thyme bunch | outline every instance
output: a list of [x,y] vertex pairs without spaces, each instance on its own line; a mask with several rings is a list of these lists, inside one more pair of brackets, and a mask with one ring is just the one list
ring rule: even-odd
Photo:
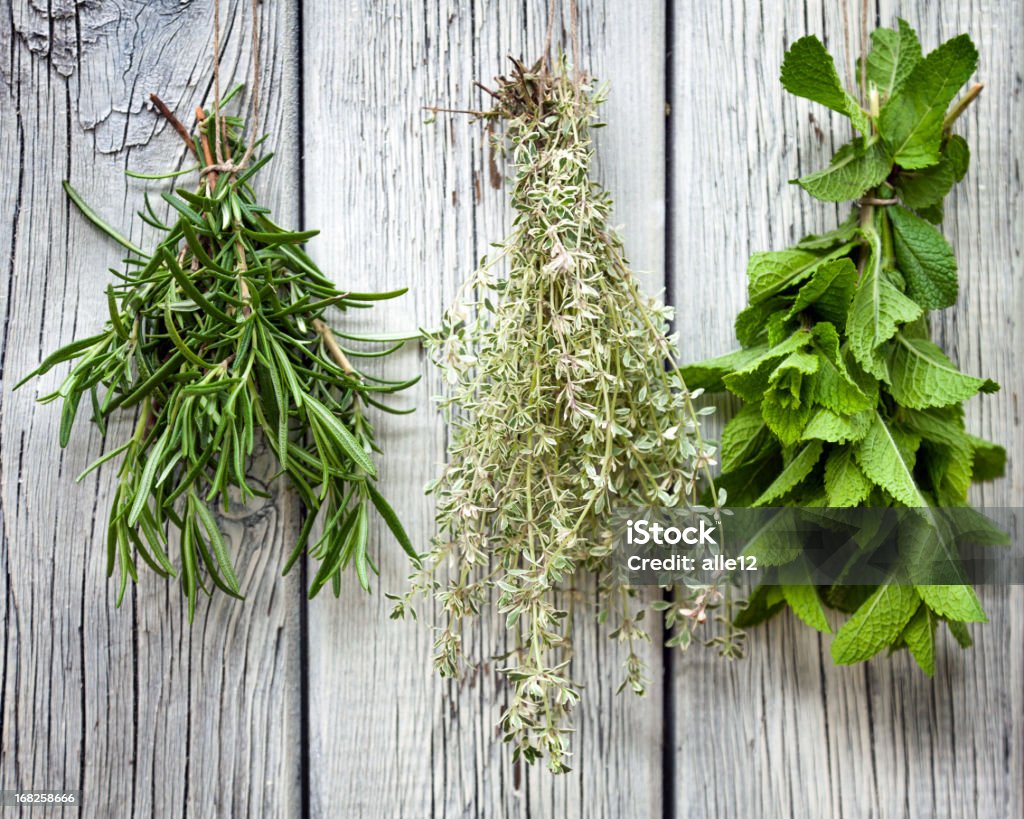
[[[569,671],[573,650],[574,596],[585,572],[597,578],[598,618],[613,625],[611,636],[629,645],[623,686],[641,695],[647,682],[638,646],[648,640],[635,590],[618,584],[611,572],[612,507],[688,506],[696,499],[699,472],[713,464],[714,451],[702,442],[693,397],[673,365],[676,338],[667,329],[673,311],[642,292],[624,254],[621,239],[609,223],[612,199],[591,176],[593,149],[590,134],[607,89],[570,70],[564,58],[551,69],[544,59],[529,68],[517,62],[511,76],[498,78],[494,109],[482,116],[502,122],[515,177],[511,192],[513,233],[474,271],[429,344],[450,391],[440,402],[452,427],[446,468],[427,490],[436,496],[439,534],[413,589],[434,592],[446,620],[437,637],[435,664],[443,676],[459,673],[464,620],[479,613],[493,590],[514,644],[503,671],[514,688],[511,702],[500,718],[504,736],[527,763],[546,755],[551,771],[568,771],[570,713],[581,694]],[[674,609],[693,615],[680,626],[687,638],[715,597],[706,588],[689,590],[699,603]],[[434,578],[440,566],[453,566],[448,584]]]
[[[216,516],[216,506],[267,495],[249,484],[249,463],[261,435],[302,501],[306,519],[284,567],[285,574],[305,551],[320,563],[309,590],[311,598],[329,581],[338,595],[342,569],[354,566],[360,585],[369,591],[369,517],[374,507],[413,561],[418,558],[394,511],[374,486],[378,448],[367,408],[395,411],[380,399],[415,382],[376,379],[351,362],[365,356],[385,356],[404,344],[401,338],[367,338],[329,325],[330,312],[370,307],[375,300],[399,297],[405,290],[374,294],[339,290],[301,247],[318,231],[291,231],[277,225],[256,197],[252,179],[273,157],[268,152],[247,166],[232,164],[232,157],[248,157],[263,140],[245,146],[242,119],[218,112],[240,89],[236,88],[209,112],[198,108],[192,133],[156,97],[152,98],[204,167],[197,187],[161,193],[174,219],[165,224],[147,197],[138,217],[162,236],[150,253],[141,250],[94,214],[67,182],[64,189],[85,215],[130,252],[125,273],[112,272],[121,281],[106,288],[109,319],[101,332],[58,349],[21,383],[67,361],[76,362],[57,389],[38,400],[61,401],[60,446],[68,445],[82,398],[88,399],[94,422],[106,436],[106,420],[119,409],[137,412],[134,432],[99,458],[79,477],[120,456],[106,542],[108,575],[120,566],[119,606],[129,579],[138,580],[137,557],[162,577],[180,576],[192,621],[199,592],[221,591],[242,598],[241,586]],[[323,521],[323,533],[309,546],[314,522]]]

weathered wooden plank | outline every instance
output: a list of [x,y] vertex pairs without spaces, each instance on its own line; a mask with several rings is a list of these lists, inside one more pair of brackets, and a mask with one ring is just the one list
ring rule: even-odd
[[[984,589],[983,597],[992,623],[974,629],[976,648],[964,654],[947,639],[940,644],[937,678],[928,681],[904,655],[842,670],[831,665],[828,642],[787,617],[751,633],[749,659],[730,665],[710,656],[675,659],[675,790],[678,815],[909,816],[1020,815],[1023,724],[1021,716],[1024,652],[1014,636],[1021,625],[1021,589]],[[845,135],[819,106],[788,97],[776,80],[785,45],[806,33],[822,34],[835,50],[844,48],[842,6],[816,2],[734,3],[694,7],[675,17],[673,60],[673,265],[676,299],[713,304],[699,324],[681,325],[683,354],[690,359],[725,352],[733,346],[732,318],[744,303],[746,257],[754,250],[785,246],[805,232],[835,224],[836,212],[786,184],[788,179],[823,165]],[[919,28],[926,49],[961,31],[968,31],[980,46],[986,93],[960,125],[972,147],[974,165],[950,204],[945,228],[961,261],[961,298],[935,325],[947,350],[970,370],[1001,379],[1005,391],[968,406],[968,427],[1005,444],[1012,457],[1008,477],[973,493],[976,503],[1020,506],[1024,493],[1013,459],[1024,443],[1016,409],[1020,380],[1011,358],[1021,346],[1022,287],[1005,273],[1022,230],[1018,180],[1010,173],[1024,148],[1013,136],[1024,124],[1017,72],[1023,5],[960,4],[956,9],[929,4],[882,2],[878,23],[891,26],[899,14]],[[851,37],[856,48],[859,10],[851,3]],[[711,721],[715,733],[697,729]]]
[[[492,187],[484,127],[456,116],[425,126],[421,105],[433,104],[474,107],[486,104],[471,84],[507,70],[506,54],[535,58],[544,39],[546,2],[524,4],[462,3],[413,10],[396,3],[305,10],[304,66],[309,82],[305,93],[307,221],[324,230],[313,246],[318,258],[340,281],[383,288],[410,285],[412,294],[368,317],[372,326],[394,330],[436,324],[459,283],[489,246],[507,230],[506,191]],[[579,627],[581,661],[574,672],[587,686],[577,721],[575,772],[558,780],[541,770],[527,773],[512,766],[494,728],[508,690],[489,662],[460,683],[442,684],[431,676],[429,631],[422,625],[386,623],[387,605],[377,597],[368,601],[348,582],[344,601],[316,601],[310,612],[311,807],[313,815],[326,815],[343,792],[352,809],[378,815],[560,815],[564,816],[653,815],[660,810],[660,651],[652,651],[653,691],[645,701],[611,696],[622,657],[597,627]],[[591,70],[613,80],[615,90],[604,114],[610,126],[601,136],[601,173],[616,195],[638,267],[653,270],[652,285],[660,288],[663,233],[663,121],[662,8],[653,3],[622,5],[584,4],[579,36]],[[444,432],[427,399],[442,388],[430,369],[424,382],[409,398],[423,408],[414,417],[381,422],[388,452],[382,484],[423,546],[434,532],[431,504],[421,491],[443,461]],[[467,652],[486,657],[504,651],[504,626],[487,616],[467,636]],[[384,539],[380,547],[383,589],[401,588],[407,570],[402,555]],[[428,365],[411,354],[393,366],[396,372]]]
[[[163,588],[148,573],[119,612],[112,611],[115,589],[104,577],[103,535],[114,471],[105,467],[79,487],[71,480],[101,449],[100,437],[81,419],[73,442],[63,454],[56,449],[57,412],[31,400],[51,388],[62,373],[52,373],[44,383],[5,397],[0,416],[4,537],[8,583],[3,695],[3,787],[73,787],[84,790],[91,815],[296,815],[301,807],[299,579],[279,580],[283,549],[296,532],[294,504],[286,493],[228,527],[250,603],[240,604],[221,598],[200,607],[190,630],[176,583]],[[3,203],[17,212],[6,309],[5,385],[35,365],[54,345],[94,330],[105,311],[102,289],[119,252],[65,203],[59,180],[67,176],[102,214],[143,241],[131,213],[145,185],[122,176],[125,166],[153,172],[189,162],[175,133],[144,104],[149,92],[157,90],[185,121],[210,90],[210,38],[213,2],[172,7],[136,2],[52,3],[46,15],[34,4],[17,3],[11,14],[15,29],[2,34],[12,59],[4,72],[20,123],[4,140],[23,152],[21,177],[5,175]],[[297,152],[288,150],[297,134],[295,4],[262,5],[266,127],[286,145],[260,187],[283,221],[297,218]],[[223,83],[245,78],[250,67],[249,3],[224,1]]]

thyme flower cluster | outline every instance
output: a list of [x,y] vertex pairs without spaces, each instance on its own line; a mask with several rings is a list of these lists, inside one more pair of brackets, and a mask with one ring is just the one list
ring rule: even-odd
[[[514,693],[501,721],[505,739],[514,744],[514,757],[532,762],[545,755],[553,772],[568,770],[570,711],[581,695],[570,675],[575,592],[584,571],[597,577],[599,604],[596,614],[629,649],[623,686],[643,694],[645,667],[634,647],[647,639],[633,590],[619,585],[611,574],[612,508],[695,505],[699,473],[713,463],[714,451],[700,440],[698,412],[673,361],[677,339],[667,331],[672,310],[643,293],[624,255],[622,240],[609,223],[612,199],[590,176],[594,153],[590,133],[607,90],[570,70],[563,59],[552,71],[544,61],[501,78],[492,117],[504,121],[508,152],[516,171],[512,190],[513,232],[470,278],[430,343],[450,390],[441,403],[451,425],[448,465],[427,490],[436,495],[439,534],[417,587],[433,591],[445,615],[435,644],[437,668],[446,677],[458,674],[464,619],[480,612],[494,590],[514,644],[504,669]],[[682,625],[688,629],[703,621],[708,589],[694,589],[685,609],[694,615]],[[434,578],[441,566],[453,566],[448,584]]]

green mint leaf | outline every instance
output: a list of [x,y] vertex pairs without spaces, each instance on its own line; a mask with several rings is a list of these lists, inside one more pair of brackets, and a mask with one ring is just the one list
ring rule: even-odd
[[746,629],[764,622],[776,615],[785,605],[777,586],[771,586],[762,584],[755,589],[747,599],[746,606],[733,620],[734,625],[739,628]]
[[963,623],[955,621],[946,621],[946,625],[951,633],[962,648],[969,648],[974,644],[967,628]]
[[915,587],[918,593],[930,609],[947,620],[959,622],[987,622],[988,620],[973,588],[968,585],[920,585]]
[[786,314],[787,319],[795,318],[799,313],[813,306],[816,313],[822,318],[839,328],[845,328],[846,319],[856,286],[857,270],[851,259],[846,257],[823,264],[817,268],[810,280],[801,287],[790,309]]
[[881,586],[856,610],[851,618],[840,628],[831,646],[832,657],[837,664],[852,664],[868,659],[897,641],[920,605],[920,597],[912,586],[887,583]]
[[765,301],[792,286],[810,278],[820,266],[846,255],[854,246],[853,242],[847,242],[826,255],[797,249],[753,253],[748,263],[748,298],[752,306]]
[[865,475],[899,502],[910,507],[928,507],[927,503],[914,479],[914,456],[920,439],[888,424],[876,410],[870,427],[863,440],[858,443],[855,452],[858,463]]
[[818,374],[814,381],[815,387],[814,398],[816,402],[837,413],[855,413],[869,409],[874,405],[872,399],[862,391],[850,376],[840,351],[840,342],[838,334],[834,326],[827,322],[820,322],[811,330],[819,357]]
[[722,432],[720,443],[720,456],[723,471],[728,472],[760,459],[766,451],[774,449],[772,440],[757,404],[749,403],[743,406],[737,414],[727,422]]
[[904,205],[915,210],[926,210],[938,206],[956,183],[962,179],[969,165],[970,153],[966,141],[958,135],[954,135],[948,140],[938,164],[919,170],[901,172],[894,181],[895,190]]
[[762,403],[762,414],[770,429],[777,435],[785,447],[800,440],[801,433],[813,410],[812,399],[814,388],[812,376],[816,373],[819,363],[816,355],[799,350],[786,356],[769,375],[768,384]]
[[967,35],[960,35],[941,45],[915,66],[900,89],[882,107],[878,122],[879,131],[896,163],[908,170],[927,167],[939,161],[944,117],[947,107],[957,92],[976,70],[978,56],[977,51]]
[[936,225],[942,223],[944,219],[944,209],[942,203],[938,203],[925,208],[921,208],[917,209],[917,214],[931,223]]
[[[821,633],[831,634],[832,630],[829,624],[816,587],[810,584],[804,560],[798,560],[779,569],[780,579],[783,583],[782,593],[786,601],[797,617],[807,625]],[[788,579],[795,574],[795,580]]]
[[763,346],[755,348],[738,350],[724,355],[682,367],[678,370],[689,390],[704,389],[711,392],[722,392],[725,388],[723,381],[724,376],[744,367],[751,362],[757,360],[768,348]]
[[817,439],[834,443],[843,443],[854,442],[862,440],[870,427],[873,413],[867,411],[849,415],[838,414],[826,408],[821,408],[814,413],[803,430],[801,437],[805,440]]
[[935,642],[934,637],[937,620],[930,610],[926,605],[922,605],[903,631],[902,637],[914,659],[929,677],[934,676],[935,666]]
[[863,503],[869,495],[872,485],[857,464],[851,447],[846,446],[832,450],[828,457],[825,466],[825,485],[829,506],[834,507],[852,507]]
[[887,98],[898,91],[912,71],[921,60],[922,50],[916,34],[905,20],[898,19],[899,30],[880,28],[871,33],[872,48],[868,57],[867,70],[868,78],[878,89],[883,98]]
[[763,343],[767,334],[767,323],[779,310],[784,305],[785,301],[782,297],[775,297],[754,305],[746,307],[738,313],[734,325],[736,336],[740,343],[746,348],[755,347]]
[[918,319],[922,314],[921,307],[901,292],[892,282],[888,274],[880,268],[875,260],[874,249],[853,300],[847,324],[850,349],[855,359],[866,372],[878,378],[886,377],[886,361],[877,351],[879,347],[894,336],[900,325]]
[[963,420],[959,417],[948,417],[944,414],[931,411],[907,411],[904,419],[909,430],[922,437],[922,464],[929,477],[937,498],[942,505],[961,505],[966,502],[967,492],[972,481],[972,450],[970,438],[963,429]]
[[758,566],[770,567],[788,564],[801,556],[803,551],[801,545],[794,541],[792,533],[799,520],[799,514],[792,509],[780,508],[777,512],[765,521],[748,539],[742,554],[756,557]]
[[815,101],[849,117],[855,127],[863,133],[870,133],[870,123],[867,114],[843,88],[836,70],[834,60],[817,37],[810,35],[797,40],[785,54],[781,72],[781,82],[789,93]]
[[925,309],[942,309],[955,303],[958,291],[957,266],[951,247],[944,237],[924,219],[899,206],[892,206],[888,212],[893,231],[893,242],[897,266],[906,280],[908,296]]
[[816,198],[825,201],[837,202],[860,198],[864,193],[878,185],[887,178],[892,168],[892,162],[883,143],[877,139],[867,140],[860,138],[839,149],[828,167],[795,180],[803,189]]
[[839,245],[848,243],[855,238],[859,229],[859,221],[857,212],[851,212],[849,216],[837,227],[822,234],[810,234],[804,237],[797,243],[796,248],[806,250],[830,250]]
[[783,497],[793,489],[811,473],[818,462],[824,445],[819,439],[805,444],[796,454],[791,457],[777,477],[755,502],[752,506],[768,506],[773,501]]
[[960,182],[966,174],[970,164],[970,150],[968,144],[964,138],[958,135],[952,135],[948,140],[943,150],[943,160],[949,164],[953,171],[955,182]]
[[939,347],[927,339],[910,337],[897,332],[889,360],[889,392],[901,405],[914,409],[946,406],[959,403],[976,395],[979,391],[989,393],[999,390],[995,382],[964,374],[946,357]]
[[755,402],[761,400],[769,386],[769,380],[779,361],[794,352],[801,350],[811,342],[810,333],[799,332],[792,335],[779,344],[767,349],[757,348],[763,351],[757,358],[723,377],[723,383],[728,390],[748,401]]
[[968,436],[973,448],[972,466],[974,479],[979,481],[992,480],[1003,476],[1005,472],[1006,458],[1006,452],[1003,447],[993,443],[974,436]]

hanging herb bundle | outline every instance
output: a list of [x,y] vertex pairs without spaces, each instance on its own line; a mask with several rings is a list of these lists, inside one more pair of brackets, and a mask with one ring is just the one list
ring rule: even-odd
[[[341,570],[353,565],[362,588],[370,590],[369,518],[375,508],[413,561],[418,558],[395,513],[375,487],[377,442],[366,409],[394,411],[379,399],[415,383],[386,381],[360,371],[351,361],[361,356],[384,356],[402,346],[404,339],[368,338],[329,326],[330,311],[370,307],[375,300],[397,297],[406,291],[374,294],[338,290],[301,247],[318,231],[293,232],[277,225],[256,197],[252,182],[273,154],[249,161],[260,141],[244,144],[242,119],[219,114],[238,88],[208,111],[197,108],[195,130],[191,134],[154,95],[153,100],[204,168],[197,187],[162,193],[174,219],[166,225],[147,199],[139,217],[162,236],[148,254],[101,221],[65,182],[67,193],[82,213],[132,253],[120,282],[107,287],[109,321],[99,334],[72,342],[46,358],[25,381],[71,359],[76,362],[57,390],[39,400],[63,400],[59,444],[66,447],[83,396],[91,403],[92,419],[106,436],[106,419],[119,409],[138,412],[133,435],[113,446],[82,475],[117,457],[122,457],[108,523],[107,548],[108,574],[120,565],[119,606],[130,578],[137,582],[137,557],[164,578],[180,575],[192,621],[199,591],[212,593],[214,587],[239,598],[242,589],[215,515],[215,506],[267,495],[250,486],[248,468],[260,434],[302,501],[306,519],[284,567],[285,574],[305,551],[320,562],[309,591],[312,598],[329,580],[339,595]],[[323,522],[323,534],[307,549],[317,519]],[[178,533],[174,550],[168,532]]]
[[[952,545],[934,507],[965,507],[971,482],[1002,475],[1005,451],[965,431],[963,401],[999,388],[994,382],[962,373],[929,338],[928,312],[954,305],[958,291],[957,266],[950,245],[935,226],[943,220],[943,199],[968,170],[969,152],[965,139],[952,133],[954,122],[982,88],[977,84],[947,112],[947,107],[977,67],[977,52],[967,35],[956,36],[924,57],[916,33],[901,19],[898,30],[877,29],[859,75],[867,110],[842,88],[831,57],[815,36],[797,40],[785,56],[780,77],[786,89],[846,115],[860,135],[839,150],[828,168],[795,180],[809,194],[826,202],[856,201],[850,217],[831,233],[808,237],[787,250],[754,254],[748,265],[749,305],[735,320],[741,351],[683,368],[688,384],[735,393],[746,405],[724,428],[721,441],[722,484],[734,505],[814,507],[913,507],[926,528],[916,544],[933,553]],[[962,645],[971,644],[964,623],[986,619],[972,587],[966,584],[913,585],[898,565],[888,582],[874,587],[784,585],[783,568],[758,589],[737,622],[745,626],[766,619],[788,604],[807,625],[829,632],[823,604],[853,614],[833,639],[832,656],[837,663],[857,663],[887,648],[908,647],[921,667],[933,674],[935,629],[943,621]],[[784,576],[807,578],[806,566],[789,564]]]
[[[610,225],[611,197],[590,177],[593,154],[590,133],[606,90],[569,69],[564,59],[550,69],[545,59],[529,68],[517,62],[511,76],[498,78],[494,110],[482,116],[503,123],[515,177],[511,193],[514,231],[473,274],[430,343],[450,390],[442,402],[452,427],[446,468],[428,490],[436,496],[439,535],[413,590],[433,591],[447,619],[436,641],[436,666],[445,677],[459,673],[464,619],[479,613],[494,589],[513,644],[503,669],[515,692],[500,721],[506,740],[514,744],[514,757],[532,762],[545,755],[553,772],[567,771],[570,711],[581,695],[568,673],[573,650],[574,590],[585,572],[597,578],[599,620],[613,623],[612,637],[629,645],[623,686],[643,694],[645,669],[635,646],[646,639],[634,590],[617,584],[611,570],[613,507],[688,506],[695,496],[699,470],[714,462],[699,433],[698,412],[673,362],[675,339],[666,329],[672,310],[643,294],[623,254],[622,241]],[[670,617],[687,607],[692,619],[680,623],[673,642],[684,646],[719,592],[707,587],[690,589]],[[447,585],[434,577],[446,565],[453,572]],[[507,279],[496,272],[506,262]]]

